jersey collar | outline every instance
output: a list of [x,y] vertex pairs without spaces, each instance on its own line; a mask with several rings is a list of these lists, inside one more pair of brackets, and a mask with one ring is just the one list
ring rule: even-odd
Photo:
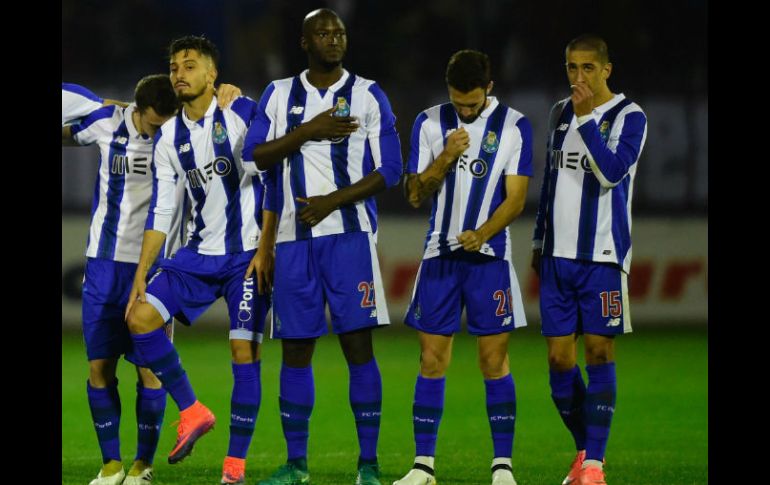
[[207,118],[212,117],[217,106],[217,100],[216,96],[213,96],[209,106],[203,117],[197,121],[193,121],[188,118],[184,109],[185,108],[181,108],[182,114],[182,118],[186,125],[191,128],[196,125],[203,127]]
[[488,96],[490,103],[482,112],[479,116],[479,118],[485,119],[489,117],[495,109],[498,106],[499,102],[495,96]]
[[614,95],[610,100],[601,105],[594,108],[592,112],[602,115],[611,109],[626,98],[623,93],[620,93]]
[[123,112],[127,130],[131,139],[138,138],[144,138],[140,132],[139,128],[134,125],[133,118],[133,113],[136,111],[137,107],[135,102],[132,102],[125,108]]
[[[341,88],[349,78],[350,74],[347,70],[343,68],[342,77],[341,75],[340,79],[326,89],[326,92],[335,92]],[[308,92],[314,91],[318,92],[318,88],[314,86],[308,81],[307,76],[309,70],[305,69],[299,76],[304,88]]]

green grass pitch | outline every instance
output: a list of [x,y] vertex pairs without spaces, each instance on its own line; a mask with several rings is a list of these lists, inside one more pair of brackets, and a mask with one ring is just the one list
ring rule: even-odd
[[[708,335],[706,327],[654,329],[640,326],[633,334],[616,339],[618,399],[607,451],[606,478],[611,485],[708,484]],[[175,440],[175,428],[171,425],[178,417],[177,407],[169,397],[155,467],[155,485],[218,485],[227,447],[230,395],[232,380],[226,331],[178,328],[175,339],[184,365],[200,400],[210,407],[219,420],[214,430],[196,444],[193,454],[180,464],[169,466],[165,459]],[[545,343],[534,326],[514,332],[510,345],[511,366],[517,392],[517,419],[513,459],[514,473],[519,485],[560,484],[574,455],[572,440],[550,400]],[[483,380],[477,366],[475,339],[463,334],[456,336],[452,363],[447,375],[446,404],[438,438],[436,465],[437,481],[441,485],[490,483],[491,441],[485,408]],[[313,485],[353,485],[358,447],[353,419],[348,403],[347,370],[336,336],[320,338],[314,360],[316,403],[310,423],[309,466]],[[411,466],[414,450],[411,420],[411,405],[420,349],[414,332],[395,326],[375,333],[376,354],[383,379],[383,411],[379,453],[383,485],[401,477]],[[85,485],[97,474],[101,462],[85,394],[87,368],[84,345],[79,332],[62,332],[62,485]],[[278,410],[280,342],[270,340],[263,346],[262,401],[254,436],[247,459],[247,483],[251,485],[270,474],[286,457]],[[131,464],[136,445],[134,402],[136,375],[131,365],[124,361],[118,366],[122,404],[121,449],[126,467]]]

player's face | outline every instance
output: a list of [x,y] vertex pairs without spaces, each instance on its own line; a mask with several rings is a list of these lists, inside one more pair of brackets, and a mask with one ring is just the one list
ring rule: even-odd
[[302,48],[315,60],[321,64],[327,66],[335,66],[341,64],[347,49],[347,42],[346,31],[344,26],[339,18],[331,16],[319,16],[308,29],[304,34],[301,41]]
[[191,49],[187,49],[177,52],[172,56],[170,64],[170,78],[175,91],[179,100],[183,102],[191,101],[202,95],[209,87],[213,87],[214,80],[216,79],[216,70],[211,59],[207,56],[201,55],[197,50]]
[[466,93],[458,90],[449,85],[448,87],[450,100],[454,107],[460,120],[465,123],[469,124],[475,121],[481,113],[485,107],[488,92],[490,88],[485,89],[480,87],[472,90]]
[[139,113],[142,132],[154,138],[156,132],[161,126],[164,123],[174,115],[166,116],[161,116],[150,106],[145,109],[144,112]]
[[611,71],[611,63],[602,64],[597,52],[588,50],[569,50],[566,54],[566,70],[570,85],[574,85],[578,83],[585,83],[594,94],[604,91],[607,88],[606,83]]

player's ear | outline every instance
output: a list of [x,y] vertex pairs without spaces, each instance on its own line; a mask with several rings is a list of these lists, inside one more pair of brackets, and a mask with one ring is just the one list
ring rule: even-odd
[[300,46],[303,51],[307,52],[307,48],[308,46],[307,41],[304,35],[303,34],[300,38]]
[[486,89],[486,95],[489,95],[493,89],[494,83],[491,79]]
[[612,63],[608,62],[603,68],[603,78],[605,81],[610,77],[612,69]]

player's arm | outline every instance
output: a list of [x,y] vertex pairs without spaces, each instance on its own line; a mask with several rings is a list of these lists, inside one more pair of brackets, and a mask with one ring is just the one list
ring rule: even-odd
[[115,107],[103,107],[93,111],[85,117],[72,124],[66,125],[62,127],[62,145],[67,146],[81,146],[93,144],[101,141],[110,142],[114,128],[111,121],[115,113]]
[[79,144],[72,138],[72,134],[70,125],[62,126],[62,146],[78,146]]
[[299,219],[310,226],[314,226],[339,207],[363,200],[399,183],[403,168],[399,138],[395,125],[395,117],[385,94],[375,82],[369,88],[367,92],[364,126],[371,151],[374,170],[352,185],[340,188],[326,195],[306,198],[295,198],[299,202],[307,204],[298,212]]
[[258,294],[269,294],[272,288],[273,276],[275,257],[275,246],[277,227],[277,213],[271,210],[264,209],[262,213],[262,228],[259,240],[258,248],[248,267],[244,278],[248,279],[252,273],[256,273]]
[[234,85],[222,83],[215,90],[215,94],[217,98],[217,104],[220,109],[225,109],[232,102],[243,94],[240,88]]
[[443,152],[423,171],[416,174],[408,174],[405,184],[407,200],[413,207],[418,208],[425,199],[429,197],[440,188],[448,171],[454,166],[461,155],[469,148],[470,140],[468,132],[462,127],[451,133],[448,137]]
[[642,111],[633,111],[626,114],[624,118],[621,132],[617,137],[617,145],[613,151],[602,138],[597,125],[591,114],[593,107],[593,94],[584,83],[578,82],[573,88],[573,92],[571,97],[578,123],[578,130],[587,150],[587,157],[593,173],[597,178],[603,188],[608,189],[616,186],[628,173],[631,167],[636,161],[640,153],[646,137],[646,117]]
[[496,208],[491,217],[476,230],[468,230],[458,235],[457,239],[466,251],[479,251],[482,245],[506,227],[521,214],[525,203],[529,177],[520,175],[505,175],[505,181],[506,197],[500,205]]
[[153,152],[153,190],[147,217],[140,256],[125,314],[126,319],[138,298],[142,302],[146,302],[145,290],[147,285],[146,281],[149,270],[155,262],[166,240],[166,236],[170,230],[173,216],[177,208],[177,187],[178,177],[171,163],[166,144],[162,138],[162,130],[157,130]]
[[298,212],[299,219],[306,224],[313,226],[320,222],[335,210],[344,205],[351,204],[369,197],[384,190],[387,186],[385,177],[377,171],[373,171],[354,184],[337,190],[325,195],[305,198],[297,197],[296,200],[306,205]]
[[122,108],[126,108],[129,104],[129,103],[117,100],[111,99],[104,99],[103,104],[103,106],[107,106],[114,105],[118,106]]
[[337,107],[333,107],[328,110],[323,111],[307,122],[300,124],[297,128],[283,136],[277,138],[271,141],[266,141],[255,146],[252,152],[252,157],[260,170],[265,170],[280,162],[291,153],[298,151],[306,141],[343,137],[348,136],[357,130],[359,125],[356,119],[352,117],[336,117],[331,115]]

